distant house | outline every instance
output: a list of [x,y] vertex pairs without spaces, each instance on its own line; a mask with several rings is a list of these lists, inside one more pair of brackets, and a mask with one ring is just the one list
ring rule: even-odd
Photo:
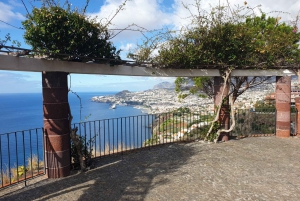
[[[297,86],[292,86],[291,89],[291,103],[293,104],[295,103],[295,99],[296,97],[300,97],[300,88]],[[264,103],[267,104],[271,104],[275,103],[276,95],[276,93],[275,92],[268,94],[264,99]]]
[[274,92],[275,93],[268,94],[264,99],[264,104],[274,104],[275,102],[276,97],[276,93]]

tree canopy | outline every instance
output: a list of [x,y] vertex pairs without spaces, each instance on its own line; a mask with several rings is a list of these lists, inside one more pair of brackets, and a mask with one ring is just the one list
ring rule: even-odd
[[56,58],[72,60],[90,60],[93,58],[99,62],[103,61],[103,58],[108,59],[114,59],[119,58],[119,52],[113,44],[109,41],[110,33],[107,28],[99,23],[94,19],[88,18],[84,13],[80,13],[76,10],[72,10],[69,8],[65,9],[59,6],[54,5],[52,6],[45,6],[45,5],[40,8],[34,8],[31,14],[27,14],[27,19],[22,23],[26,31],[24,35],[25,41],[36,51],[41,55],[47,55],[53,58]]
[[[300,37],[296,22],[289,24],[281,21],[280,12],[278,17],[267,16],[264,12],[260,11],[258,15],[249,7],[243,6],[234,8],[230,5],[226,6],[219,6],[212,8],[207,12],[201,11],[200,5],[200,1],[196,0],[197,9],[199,11],[197,15],[191,14],[192,19],[188,27],[183,27],[180,32],[168,32],[169,37],[163,41],[159,40],[147,41],[140,48],[137,52],[130,55],[134,58],[150,61],[160,67],[175,68],[216,68],[220,69],[237,68],[263,68],[284,66],[291,67],[299,67],[300,59],[299,41]],[[156,47],[158,54],[151,54]]]
[[[195,0],[195,4],[185,5],[185,7],[190,13],[190,24],[183,27],[178,31],[168,31],[163,35],[161,33],[140,45],[135,52],[128,54],[131,58],[135,59],[140,63],[145,62],[149,62],[158,67],[163,68],[176,68],[199,69],[212,68],[219,69],[224,81],[223,83],[230,86],[229,94],[225,93],[225,85],[220,95],[223,100],[216,104],[216,116],[212,122],[206,137],[217,132],[215,140],[219,138],[221,132],[230,132],[234,127],[235,123],[233,110],[231,110],[232,123],[229,129],[224,129],[215,126],[219,120],[220,112],[223,104],[232,106],[237,97],[250,88],[260,84],[268,80],[268,77],[237,77],[231,78],[230,76],[232,69],[247,69],[288,68],[292,68],[296,69],[300,68],[300,53],[299,46],[300,34],[297,25],[298,19],[290,23],[282,22],[280,15],[285,14],[279,11],[277,17],[269,16],[257,7],[251,9],[245,1],[243,6],[231,6],[227,0],[227,5],[220,5],[213,7],[208,11],[201,9],[201,0]],[[203,96],[203,92],[210,96],[214,96],[214,78],[208,77],[196,77],[192,78],[177,78],[175,82],[176,84],[176,91],[180,93],[180,98],[184,98],[190,94],[182,93],[181,86],[192,81],[194,85],[190,88],[190,93]],[[193,5],[196,11],[196,15],[191,11]]]
[[220,66],[238,68],[280,66],[287,66],[297,64],[300,56],[297,42],[299,42],[300,34],[293,32],[294,28],[284,23],[280,24],[275,18],[271,17],[266,18],[265,13],[259,17],[251,18],[247,18],[245,22],[239,22],[235,23],[231,22],[216,24],[212,27],[193,27],[182,35],[167,42],[167,45],[163,45],[159,52],[159,55],[155,58],[157,62],[168,67],[185,68],[197,68],[207,64],[209,67]]
[[[290,22],[285,22],[279,17],[287,14],[283,12],[277,12],[277,17],[269,16],[258,7],[250,8],[245,1],[243,6],[221,5],[215,7],[211,7],[209,11],[201,9],[201,0],[196,0],[193,5],[185,5],[185,8],[190,11],[189,24],[181,28],[180,31],[168,31],[164,34],[161,33],[140,45],[136,51],[128,55],[141,63],[147,61],[158,67],[196,69],[215,68],[223,71],[237,69],[246,69],[251,68],[257,69],[278,68],[282,67],[296,69],[300,67],[300,51],[299,47],[300,35],[298,28],[298,18]],[[194,85],[190,91],[192,94],[198,93],[201,97],[204,91],[208,96],[213,96],[213,78],[205,77],[196,77],[192,78],[178,78],[175,83],[177,92],[181,92],[181,86],[185,83],[193,81]],[[245,76],[228,79],[231,87],[229,95],[233,94],[233,103],[238,96],[250,88],[265,82],[269,78],[263,77],[249,77]],[[193,6],[197,12],[195,14],[191,11]],[[179,94],[183,98],[188,94]]]

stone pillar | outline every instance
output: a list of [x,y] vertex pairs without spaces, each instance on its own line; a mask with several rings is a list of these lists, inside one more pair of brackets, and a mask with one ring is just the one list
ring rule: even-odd
[[290,137],[290,133],[291,125],[290,127],[291,119],[291,77],[289,76],[277,76],[276,79],[276,136],[282,138],[286,138]]
[[[221,77],[214,77],[214,100],[215,110],[217,110],[216,106],[218,106],[220,102],[223,98],[227,96],[229,92],[229,84],[227,81],[226,86],[224,83],[224,79]],[[222,129],[229,129],[230,123],[230,112],[229,107],[230,109],[229,100],[227,99],[222,106],[220,112],[219,119],[219,123]],[[228,141],[229,137],[229,133],[223,132],[222,132],[218,140],[221,141]],[[225,90],[223,95],[222,97],[222,92],[224,88],[225,87]]]
[[295,128],[296,132],[296,136],[300,137],[300,97],[296,97],[295,100],[295,106],[297,110],[296,119]]
[[62,72],[43,72],[42,75],[43,99],[44,125],[45,152],[46,170],[48,178],[58,178],[68,176],[70,173],[70,138],[69,115],[68,90],[67,77],[68,73]]

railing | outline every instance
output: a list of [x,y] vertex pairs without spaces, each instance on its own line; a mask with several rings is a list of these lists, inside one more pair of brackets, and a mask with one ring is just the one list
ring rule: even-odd
[[266,136],[275,135],[276,125],[276,112],[275,108],[265,108],[261,109],[251,110],[240,109],[236,110],[235,113],[235,122],[236,124],[234,129],[231,133],[231,135],[236,136]]
[[[78,127],[78,134],[86,150],[84,151],[87,156],[100,157],[114,154],[136,149],[145,148],[149,148],[153,146],[176,142],[198,140],[203,140],[215,115],[207,112],[200,112],[178,111],[153,115],[143,115],[91,121],[73,124],[73,128]],[[266,108],[261,110],[253,111],[246,109],[235,111],[235,117],[236,125],[235,129],[231,132],[230,136],[267,136],[275,134],[276,116],[275,110]],[[75,147],[73,146],[71,155],[76,153]]]
[[34,129],[19,131],[10,133],[0,134],[0,189],[15,184],[22,182],[25,182],[25,186],[27,180],[43,174],[45,173],[44,168],[43,141],[43,128],[38,128]]
[[298,119],[297,116],[298,112],[296,107],[294,106],[296,105],[292,105],[291,108],[291,126],[290,124],[291,128],[291,134],[292,136],[296,136],[297,134],[297,125],[296,127]]
[[[255,136],[269,136],[276,135],[276,109],[274,108],[262,108],[258,109],[252,110],[240,109],[235,111],[235,121],[236,125],[234,129],[231,133],[232,136],[242,136],[246,137]],[[296,129],[297,121],[297,111],[296,109],[293,105],[291,108],[291,136],[296,135],[297,131]]]
[[[127,151],[155,146],[169,143],[185,141],[201,140],[205,138],[206,134],[215,115],[207,112],[190,112],[189,110],[181,109],[171,112],[162,114],[133,116],[76,123],[72,125],[73,128],[77,127],[77,133],[83,145],[84,154],[86,158],[86,163],[91,158],[123,153]],[[1,188],[24,181],[26,186],[26,180],[45,174],[43,144],[44,140],[43,128],[29,130],[3,134],[0,135],[0,166],[1,170],[0,174],[0,188]],[[276,119],[275,110],[268,109],[252,111],[248,109],[243,110],[236,110],[235,115],[236,127],[231,133],[232,136],[242,135],[244,136],[259,135],[275,135]],[[78,162],[76,159],[76,153],[75,146],[71,144],[71,156],[73,156],[72,163],[76,169]]]
[[[152,115],[145,115],[125,117],[84,122],[73,124],[73,128],[78,127],[78,133],[86,150],[92,157],[100,157],[117,153],[122,153],[126,151],[143,148],[149,148],[152,146],[181,141],[188,141],[203,138],[207,131],[209,122],[212,118],[212,116],[206,112],[200,112],[192,113],[181,111]],[[76,154],[74,150],[73,154]]]
[[100,120],[83,122],[73,124],[73,126],[78,128],[77,134],[79,135],[82,142],[89,152],[95,157],[113,154],[119,152],[124,151],[130,149],[134,149],[141,148],[144,141],[151,137],[151,128],[155,118],[153,115],[142,115],[140,116],[134,116]]

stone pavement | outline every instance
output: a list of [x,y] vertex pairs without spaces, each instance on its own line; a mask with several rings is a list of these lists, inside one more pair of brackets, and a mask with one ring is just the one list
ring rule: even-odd
[[148,201],[163,200],[223,200],[268,200],[272,201],[279,200],[300,201],[300,138],[281,139],[274,137],[265,137],[253,138],[255,137],[215,144],[206,144],[198,142],[165,145],[145,150],[124,154],[123,158],[119,156],[114,156],[98,159],[95,168],[84,173],[76,173],[66,178],[55,180],[43,180],[23,188],[15,189],[0,190],[0,200],[71,200],[86,200],[90,201],[97,200],[144,200]]

